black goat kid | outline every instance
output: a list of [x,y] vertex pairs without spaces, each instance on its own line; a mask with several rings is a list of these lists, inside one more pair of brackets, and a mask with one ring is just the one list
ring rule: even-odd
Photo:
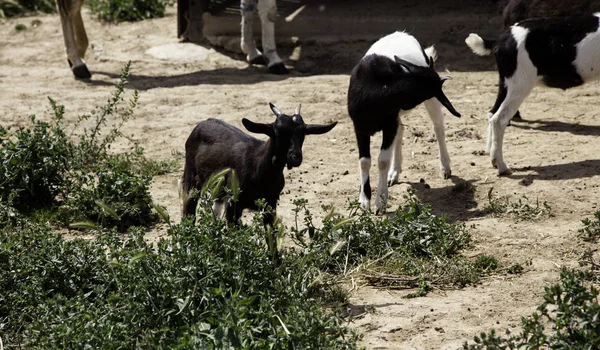
[[[240,218],[244,209],[256,210],[256,201],[261,198],[275,211],[277,202],[285,183],[283,173],[284,167],[291,168],[300,166],[302,159],[302,146],[306,135],[328,133],[338,122],[327,125],[319,125],[305,124],[300,114],[301,104],[297,107],[293,116],[285,115],[271,103],[271,109],[277,118],[273,123],[256,123],[244,118],[241,122],[248,131],[269,136],[268,141],[261,141],[222,121],[212,118],[201,122],[195,127],[186,142],[186,159],[182,180],[183,216],[190,215],[194,216],[198,199],[187,196],[191,189],[200,189],[213,174],[228,168],[234,170],[238,178],[241,192],[235,206],[224,202],[222,198],[216,200],[213,206],[215,213],[219,215],[224,208],[227,221],[231,222]],[[274,216],[267,213],[264,217],[265,224],[273,224]],[[230,185],[231,173],[225,176],[225,183]]]

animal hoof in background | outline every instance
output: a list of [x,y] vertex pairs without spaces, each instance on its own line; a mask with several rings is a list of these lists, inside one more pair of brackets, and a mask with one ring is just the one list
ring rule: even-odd
[[444,179],[450,179],[452,175],[451,170],[449,169],[446,170],[442,169],[442,174]]
[[517,121],[521,121],[523,120],[522,116],[521,116],[519,111],[517,111],[513,117],[512,120]]
[[91,78],[91,74],[87,68],[85,64],[77,66],[76,66],[72,68],[72,71],[75,76],[76,79],[89,79]]
[[259,55],[252,59],[249,59],[249,63],[253,65],[267,65],[267,61],[264,56],[265,55]]
[[289,71],[288,70],[282,62],[271,65],[271,66],[268,67],[269,71],[273,74],[281,75],[288,74],[289,74]]
[[381,201],[377,200],[375,204],[375,214],[377,215],[381,215],[385,214],[386,210],[386,202],[382,200]]
[[394,185],[399,183],[398,177],[400,172],[393,170],[395,171],[390,171],[388,174],[388,187],[390,187]]
[[499,176],[508,176],[513,174],[513,172],[510,168],[506,168],[506,169],[498,172]]

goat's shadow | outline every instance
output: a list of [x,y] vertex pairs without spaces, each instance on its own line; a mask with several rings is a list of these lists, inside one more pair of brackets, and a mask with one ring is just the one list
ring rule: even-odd
[[[155,75],[129,74],[127,87],[139,90],[148,90],[156,88],[170,88],[186,86],[194,86],[206,84],[211,85],[238,84],[254,84],[266,81],[273,81],[275,82],[284,80],[291,76],[295,76],[297,74],[279,75],[271,74],[254,66],[249,66],[245,68],[221,68],[213,70],[201,70],[194,72],[176,75]],[[113,86],[115,82],[110,82],[102,80],[91,79],[86,82],[90,85],[97,86]],[[92,71],[93,76],[103,75],[113,79],[118,79],[121,73],[98,71]]]
[[[411,186],[414,191],[416,196],[424,203],[430,205],[434,214],[438,216],[446,215],[450,221],[465,221],[472,218],[486,215],[485,211],[476,209],[478,205],[475,195],[476,188],[474,184],[477,180],[466,180],[453,175],[450,179],[454,184],[437,188],[433,188],[424,182],[404,182]],[[405,205],[400,203],[399,207],[393,208],[386,213],[387,216],[393,216],[396,210]]]
[[511,120],[511,126],[521,129],[525,129],[541,131],[560,132],[567,132],[578,135],[600,136],[600,126],[571,123],[567,123],[559,121],[530,120],[529,120],[524,119],[516,122]]
[[[521,167],[519,168],[513,168],[513,174],[508,176],[510,178],[517,179],[521,179],[529,184],[536,180],[562,180],[588,178],[598,175],[600,175],[600,159],[590,159],[581,161],[559,164]],[[519,174],[519,172],[527,172],[527,174]],[[531,174],[532,170],[535,174]]]

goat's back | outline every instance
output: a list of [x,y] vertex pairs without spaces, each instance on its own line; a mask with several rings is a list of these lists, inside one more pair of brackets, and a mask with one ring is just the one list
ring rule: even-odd
[[590,15],[595,12],[600,11],[600,0],[583,0],[575,1],[553,0],[510,0],[503,11],[503,17],[505,28],[513,24],[530,18],[553,17],[563,17],[585,15]]
[[183,190],[186,191],[192,188],[200,188],[211,175],[221,170],[228,168],[234,169],[238,175],[243,177],[248,167],[248,161],[254,158],[247,155],[265,143],[247,134],[235,127],[220,120],[211,118],[197,124],[185,143],[186,157],[183,179]]

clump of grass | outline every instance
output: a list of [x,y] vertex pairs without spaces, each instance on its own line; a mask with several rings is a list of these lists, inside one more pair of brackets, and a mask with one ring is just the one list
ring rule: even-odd
[[56,6],[54,0],[0,0],[0,18],[20,16],[30,13],[40,12],[45,13],[52,13],[56,12]]
[[[459,252],[471,245],[471,237],[465,225],[450,223],[445,216],[440,217],[433,214],[429,206],[419,201],[412,191],[406,196],[406,206],[397,210],[392,216],[378,219],[361,209],[358,203],[351,203],[348,218],[337,214],[330,208],[321,228],[316,227],[304,200],[295,201],[296,226],[292,229],[297,245],[309,251],[322,251],[321,262],[322,270],[332,275],[346,277],[354,275],[363,279],[373,285],[395,288],[419,288],[418,295],[424,295],[432,285],[439,288],[459,287],[476,282],[483,275],[497,268],[498,264],[470,261]],[[297,225],[300,213],[304,214],[304,228]],[[308,240],[304,238],[304,234],[308,234]]]
[[41,222],[49,221],[55,224],[66,226],[72,223],[89,220],[106,227],[114,227],[123,232],[130,226],[148,226],[157,220],[152,210],[152,201],[149,191],[152,176],[175,169],[176,161],[154,161],[146,159],[142,148],[133,143],[133,151],[117,154],[111,152],[111,146],[117,141],[125,138],[121,131],[123,124],[132,118],[134,110],[137,105],[138,95],[136,90],[125,107],[121,106],[125,98],[125,87],[130,67],[129,62],[125,67],[112,95],[106,104],[95,113],[80,116],[68,131],[64,121],[65,108],[50,98],[51,112],[50,122],[39,121],[32,115],[29,127],[22,127],[14,131],[0,127],[0,201],[13,208],[22,214]]
[[166,6],[172,2],[169,0],[89,0],[88,2],[91,12],[103,21],[111,22],[138,21],[146,19],[164,17]]
[[560,282],[545,289],[542,303],[531,316],[522,318],[522,332],[513,335],[508,329],[504,336],[497,333],[493,329],[474,338],[474,344],[465,343],[463,349],[515,349],[519,348],[550,349],[596,349],[600,347],[600,323],[598,319],[600,312],[600,306],[598,302],[599,291],[595,285],[589,283],[590,277],[589,273],[562,268],[560,275]]
[[531,203],[527,197],[520,198],[516,201],[512,201],[508,196],[496,197],[493,195],[493,186],[488,192],[488,204],[485,209],[489,213],[495,216],[509,216],[521,221],[535,221],[545,217],[550,217],[552,214],[550,205],[544,200],[541,204],[538,198],[535,203]]
[[131,228],[127,235],[117,235],[107,232],[94,240],[75,239],[67,241],[46,226],[32,225],[25,228],[10,226],[0,232],[0,327],[5,346],[33,349],[66,348],[191,348],[356,349],[358,336],[348,328],[340,302],[345,302],[345,291],[320,279],[320,252],[300,252],[293,250],[282,250],[277,265],[272,264],[271,252],[264,248],[264,236],[268,233],[259,214],[248,224],[227,224],[213,216],[207,189],[197,211],[197,225],[188,219],[170,227],[167,237],[153,244],[144,240],[144,228]]
[[597,242],[600,237],[600,211],[596,211],[594,214],[594,219],[586,219],[582,220],[584,227],[579,230],[580,235],[584,240],[592,242]]

